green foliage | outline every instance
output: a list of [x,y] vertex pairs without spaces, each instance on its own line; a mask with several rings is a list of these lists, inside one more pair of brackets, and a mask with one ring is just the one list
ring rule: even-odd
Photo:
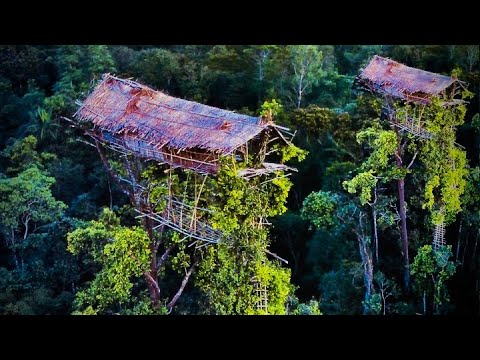
[[268,293],[268,314],[278,315],[285,314],[286,308],[286,300],[291,293],[293,293],[294,288],[290,282],[291,270],[286,268],[282,268],[278,263],[267,261],[259,264],[256,273],[256,277],[259,282],[267,287]]
[[472,118],[472,120],[471,125],[478,131],[480,131],[480,113],[476,113]]
[[147,270],[150,257],[149,239],[145,231],[138,227],[129,228],[120,226],[118,217],[110,210],[105,208],[98,221],[92,221],[85,227],[79,228],[68,234],[68,249],[74,254],[85,252],[92,256],[94,263],[100,265],[101,269],[87,288],[77,293],[75,303],[77,310],[81,313],[93,313],[98,314],[121,311],[122,306],[128,305],[132,300],[132,289],[135,283],[134,279],[139,278]]
[[0,283],[0,313],[9,314],[55,314],[68,312],[73,296],[59,285],[76,279],[75,268],[65,251],[64,237],[65,233],[62,225],[64,212],[67,206],[52,195],[52,187],[56,180],[45,171],[36,167],[43,158],[34,151],[35,139],[29,137],[26,141],[17,143],[12,149],[8,149],[13,158],[19,162],[19,166],[13,170],[19,174],[12,177],[0,176],[0,237],[4,240],[3,252],[11,256],[1,263],[0,272],[2,279]]
[[456,270],[455,263],[449,259],[454,255],[451,252],[451,246],[442,246],[434,252],[431,245],[426,245],[420,248],[411,266],[411,272],[415,277],[415,288],[420,294],[425,293],[433,297],[433,305],[437,313],[439,306],[449,301],[448,291],[445,282],[452,277]]
[[373,170],[369,170],[358,174],[349,181],[344,181],[344,186],[346,190],[350,193],[355,194],[360,189],[360,201],[362,206],[371,201],[372,196],[371,191],[375,188],[377,184],[378,178],[373,175]]
[[299,162],[304,161],[307,155],[308,155],[308,151],[302,149],[296,146],[292,143],[291,143],[286,146],[281,146],[281,147],[277,144],[272,147],[272,150],[275,150],[281,153],[281,163],[284,163],[296,158]]
[[256,302],[260,300],[256,295],[254,285],[255,278],[262,286],[266,286],[268,295],[268,314],[285,314],[287,298],[294,290],[290,282],[290,270],[281,267],[277,264],[268,260],[263,252],[247,246],[239,247],[239,245],[233,246],[221,243],[216,247],[210,247],[199,267],[196,284],[207,294],[212,311],[216,314],[264,314],[264,312],[256,309]]
[[213,311],[218,314],[252,314],[258,312],[255,305],[258,300],[255,296],[253,284],[256,280],[268,288],[268,314],[285,314],[287,296],[294,291],[290,281],[290,270],[282,267],[267,259],[265,251],[268,245],[268,230],[257,224],[263,219],[284,213],[286,209],[285,204],[291,184],[288,178],[279,176],[268,182],[258,177],[248,180],[237,177],[237,166],[233,158],[222,158],[220,169],[216,178],[211,180],[208,191],[215,195],[216,201],[210,202],[209,206],[214,212],[211,218],[211,224],[225,234],[225,239],[215,247],[210,247],[199,267],[195,282],[207,295]]
[[312,299],[305,303],[300,303],[296,297],[291,297],[290,300],[288,315],[323,315],[320,309],[320,305],[318,300]]
[[336,211],[339,199],[335,193],[320,191],[318,192],[309,194],[304,201],[301,212],[303,218],[311,221],[317,228],[330,228],[336,224],[335,211]]
[[305,108],[295,109],[292,114],[292,119],[297,126],[302,128],[306,130],[309,134],[314,134],[318,137],[324,134],[328,131],[333,130],[334,126],[337,126],[339,124],[335,124],[336,116],[335,112],[328,108],[322,108],[316,105],[312,104]]
[[21,236],[25,239],[30,232],[33,226],[37,227],[43,224],[54,221],[60,217],[66,205],[54,198],[51,193],[51,187],[54,183],[55,179],[47,175],[35,166],[33,166],[21,172],[16,177],[0,179],[0,229],[6,238],[10,238],[10,241],[14,242],[17,233],[21,232]]
[[336,161],[327,167],[325,173],[325,177],[323,181],[322,188],[326,191],[339,191],[344,188],[342,185],[345,178],[356,168],[354,163],[349,161],[340,162]]
[[191,256],[186,252],[187,248],[186,242],[181,240],[178,233],[173,233],[172,237],[170,241],[171,244],[177,244],[178,250],[171,260],[171,268],[181,274],[185,272],[190,267],[191,263]]
[[254,290],[252,276],[255,270],[251,262],[247,260],[242,250],[243,259],[239,258],[236,251],[224,244],[219,244],[216,248],[209,247],[203,261],[200,263],[196,279],[196,284],[201,290],[207,294],[210,306],[214,314],[251,314],[255,313],[255,303]]
[[425,186],[423,208],[430,210],[432,224],[438,224],[445,221],[448,225],[453,222],[457,213],[461,212],[461,196],[464,191],[466,183],[465,179],[468,174],[466,152],[455,145],[455,127],[462,124],[464,120],[466,108],[463,104],[453,107],[443,107],[438,99],[434,99],[431,105],[426,108],[425,114],[426,128],[432,134],[433,138],[425,143],[421,150],[421,158],[425,165],[426,170],[425,177],[426,181]]
[[478,211],[480,216],[480,167],[476,166],[478,167],[469,168],[466,180],[465,192],[462,196],[462,203],[466,205],[466,206],[470,206],[474,207],[474,211]]
[[368,312],[371,314],[377,315],[381,314],[382,308],[382,302],[381,295],[377,293],[375,293],[367,300],[369,301],[363,301],[362,304],[367,306]]
[[37,166],[38,168],[43,169],[45,163],[57,159],[54,154],[43,152],[39,154],[36,150],[37,144],[37,139],[31,135],[14,142],[13,145],[7,146],[1,153],[1,155],[7,158],[12,166],[7,168],[7,173],[17,173],[33,165]]
[[365,164],[364,167],[369,168],[374,168],[378,172],[387,170],[388,168],[389,161],[395,153],[397,149],[397,140],[395,132],[390,130],[386,131],[375,128],[372,127],[358,133],[357,138],[357,143],[366,143],[368,147],[372,149],[372,152]]
[[303,97],[311,91],[312,86],[318,83],[319,79],[323,74],[323,54],[319,47],[314,45],[292,45],[288,46],[290,54],[290,62],[293,69],[293,74],[291,84],[294,102],[297,108],[300,108]]
[[282,110],[283,106],[280,102],[275,99],[270,100],[272,101],[266,101],[262,104],[261,108],[260,115],[268,121],[272,121],[274,117],[278,115]]
[[56,106],[63,102],[66,106],[61,110],[74,109],[74,101],[82,95],[85,96],[90,87],[90,82],[95,79],[98,79],[102,73],[115,71],[114,62],[106,45],[96,45],[78,46],[68,45],[58,47],[55,61],[59,74],[59,81],[53,86],[56,91],[55,100],[46,100],[45,105],[49,110],[54,111]]
[[383,312],[384,315],[391,313],[392,309],[394,305],[389,303],[393,302],[388,298],[396,298],[399,294],[399,289],[397,285],[393,280],[388,278],[381,272],[377,271],[374,276],[375,287],[376,293],[371,296],[369,307],[372,313],[379,314]]
[[227,157],[221,161],[221,166],[217,177],[211,181],[211,185],[214,190],[210,190],[219,198],[219,205],[213,204],[211,206],[214,213],[211,220],[213,226],[221,230],[227,235],[240,228],[241,222],[246,223],[253,223],[259,216],[263,218],[270,217],[284,213],[287,209],[285,203],[292,184],[290,180],[285,177],[281,177],[282,173],[278,172],[272,181],[264,182],[257,176],[249,181],[236,176],[239,169],[234,159],[230,157]]
[[[222,214],[213,216],[218,228],[225,230],[225,243],[210,256],[214,275],[208,278],[208,265],[204,271],[209,290],[197,286],[194,273],[174,313],[255,313],[255,293],[251,291],[251,278],[263,272],[275,306],[268,311],[281,312],[287,282],[285,273],[275,268],[275,263],[265,259],[263,251],[272,240],[274,252],[287,259],[301,299],[318,298],[324,314],[361,314],[363,298],[357,240],[352,232],[353,216],[361,210],[356,203],[372,202],[372,191],[376,185],[376,200],[365,219],[365,229],[370,230],[370,211],[376,210],[380,252],[375,268],[397,278],[401,267],[398,252],[392,245],[398,238],[398,216],[395,180],[409,175],[404,187],[408,203],[409,249],[415,255],[420,245],[430,242],[431,226],[442,221],[452,225],[446,237],[458,234],[458,239],[447,239],[449,243],[457,243],[463,272],[439,288],[474,294],[465,278],[476,275],[478,257],[474,252],[480,218],[478,153],[480,121],[478,106],[480,64],[477,45],[340,45],[306,46],[258,45],[76,46],[0,45],[0,314],[70,314],[75,293],[87,293],[104,265],[92,257],[107,258],[103,251],[113,238],[114,229],[124,229],[129,244],[110,248],[108,257],[114,259],[129,248],[142,254],[141,235],[136,233],[137,218],[126,197],[104,170],[93,148],[77,142],[79,134],[61,120],[61,116],[71,117],[77,106],[75,100],[83,100],[103,72],[136,79],[173,95],[246,114],[273,117],[276,123],[297,131],[293,148],[278,146],[274,161],[305,157],[298,147],[310,154],[289,179],[278,173],[276,181],[238,181],[234,175],[241,168],[259,166],[253,156],[244,163],[229,163],[232,176],[225,176],[221,185],[207,180],[199,205],[210,206]],[[352,91],[354,77],[375,53],[415,67],[456,77],[466,82],[472,93],[461,88],[465,100],[475,95],[469,103],[456,107],[443,107],[435,100],[421,115],[433,138],[420,140],[404,132],[397,140],[386,121],[378,121],[382,98]],[[95,280],[101,302],[88,295],[92,305],[74,308],[76,313],[164,314],[167,307],[151,308],[143,276],[132,275],[127,281],[127,273],[140,273],[136,264],[119,260],[119,287],[115,290],[106,275]],[[162,296],[169,297],[176,291],[186,269],[205,248],[198,251],[167,230],[158,240],[175,247],[159,274]],[[174,194],[194,196],[203,178],[190,175],[165,174],[160,166],[148,166],[143,177],[156,211],[165,209],[166,177],[172,175]],[[387,299],[386,314],[411,314],[419,311],[412,302],[427,294],[428,311],[447,312],[445,294],[436,295],[432,278],[417,277],[413,293]],[[315,230],[295,214],[309,193],[330,192],[335,211],[324,204],[303,211],[320,226]],[[89,228],[93,242],[71,242],[78,256],[66,251],[66,233]],[[107,215],[98,225],[71,218],[96,219],[104,206],[110,206],[121,221]],[[288,313],[316,313],[315,303],[290,303]],[[397,115],[420,116],[420,106],[397,105]],[[402,154],[404,170],[396,168],[394,153],[400,139],[407,142]],[[369,312],[378,312],[379,283],[376,274]],[[455,297],[457,312],[470,312],[468,295]],[[263,221],[273,222],[272,235],[256,226]],[[361,201],[345,197],[342,184]],[[418,150],[417,160],[409,170],[404,169]],[[213,217],[207,211],[198,215],[207,222]],[[443,297],[442,305],[434,305],[434,296]],[[226,246],[227,236],[233,236],[233,246]],[[286,215],[273,219],[268,217],[287,211]],[[129,301],[119,300],[127,290]],[[122,171],[123,164],[117,161],[115,168]]]
[[401,170],[391,164],[393,157],[397,150],[397,136],[392,130],[386,131],[375,127],[371,127],[357,133],[357,142],[360,144],[365,143],[372,151],[367,159],[361,166],[358,173],[352,179],[343,182],[344,189],[353,194],[360,193],[359,197],[362,205],[364,205],[372,200],[372,191],[377,185],[378,181],[386,182],[392,179],[404,177],[405,175]]
[[141,51],[138,55],[138,61],[135,67],[135,72],[140,79],[146,83],[159,89],[173,90],[176,78],[179,76],[180,66],[177,56],[169,50],[163,49],[147,49]]
[[338,315],[358,315],[362,313],[361,302],[362,295],[361,290],[361,277],[355,276],[361,264],[342,259],[335,269],[332,269],[321,274],[318,287],[321,294],[320,303],[320,307],[325,314]]

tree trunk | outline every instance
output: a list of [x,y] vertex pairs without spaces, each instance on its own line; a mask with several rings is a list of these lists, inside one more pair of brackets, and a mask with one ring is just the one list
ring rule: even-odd
[[373,206],[372,211],[373,220],[374,232],[374,238],[375,254],[375,258],[377,265],[379,260],[378,239],[377,218],[377,214],[375,209]]
[[110,203],[109,209],[112,210],[113,208],[113,199],[111,186],[110,177],[107,176],[107,180],[109,192],[109,205]]
[[363,273],[364,284],[365,288],[364,307],[364,314],[367,314],[369,309],[368,306],[373,290],[373,262],[371,249],[368,245],[366,238],[363,234],[362,216],[360,214],[359,223],[359,231],[353,230],[357,237],[359,248],[360,256],[362,261]]
[[456,248],[455,261],[458,261],[460,249],[461,240],[462,226],[462,218],[460,221],[458,236],[458,239]]
[[[477,249],[478,241],[479,236],[477,235],[475,242],[474,248],[472,254],[471,266],[476,266],[475,262]],[[480,230],[479,231],[480,233]]]
[[378,243],[378,235],[377,214],[376,208],[377,198],[377,187],[375,187],[374,190],[374,201],[371,206],[372,211],[373,223],[374,244],[375,248],[375,260],[378,265],[379,258]]
[[[409,256],[408,251],[408,244],[407,221],[406,216],[405,195],[404,190],[405,184],[403,178],[397,180],[398,190],[400,221],[401,245],[403,257],[404,267],[404,283],[406,291],[408,292],[410,283]],[[401,137],[399,133],[397,128],[396,128],[398,147],[395,156],[396,160],[396,164],[399,169],[403,169],[403,161],[402,159],[403,147],[401,143]]]
[[155,241],[154,237],[153,228],[153,221],[148,217],[144,217],[144,225],[150,240],[151,259],[150,264],[149,277],[147,282],[151,300],[153,308],[157,308],[159,304],[160,300],[160,289],[158,285],[158,281],[157,260],[157,256],[158,246]]
[[13,257],[16,269],[19,270],[19,263],[16,248],[16,244],[14,230],[12,227],[11,232],[11,242]]
[[383,314],[385,317],[386,313],[386,299],[384,294],[384,290],[381,290],[382,301],[383,307]]
[[405,197],[404,192],[404,180],[399,178],[398,183],[399,205],[401,225],[401,234],[402,250],[404,261],[404,282],[407,292],[409,288],[410,278],[409,264],[408,243],[408,239],[406,219]]
[[302,97],[303,93],[303,83],[304,75],[304,71],[302,68],[302,72],[301,72],[298,86],[297,101],[297,108],[299,109],[301,106]]
[[149,271],[146,271],[144,274],[145,279],[146,279],[152,305],[153,309],[154,308],[158,307],[160,300],[160,293],[161,293],[160,289],[158,285],[158,281],[152,277]]
[[293,263],[292,276],[296,276],[298,273],[298,262],[297,257],[292,247],[290,250],[291,256],[292,254]]
[[365,295],[364,299],[365,301],[364,310],[364,314],[367,314],[368,310],[368,304],[372,295],[373,289],[373,270],[372,255],[370,249],[369,250],[365,239],[361,237],[358,237],[359,247],[361,257],[362,261],[363,271],[363,276],[365,288]]
[[30,219],[29,221],[29,217],[27,217],[26,221],[24,223],[25,230],[24,231],[23,240],[25,240],[27,238],[28,234],[28,226]]
[[426,291],[424,291],[423,294],[423,314],[426,315]]
[[297,97],[297,109],[299,109],[301,105],[302,97],[301,85],[299,85],[299,87]]
[[258,61],[257,60],[258,66],[258,80],[259,84],[258,89],[258,102],[260,106],[261,102],[263,95],[263,91],[264,71],[264,64],[266,63],[269,53],[268,51],[261,51]]
[[464,247],[464,249],[462,257],[461,266],[461,270],[463,271],[465,260],[465,256],[467,252],[469,244],[469,234],[467,231],[466,239]]

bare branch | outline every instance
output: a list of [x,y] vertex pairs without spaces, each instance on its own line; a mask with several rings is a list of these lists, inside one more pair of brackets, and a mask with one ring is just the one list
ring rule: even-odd
[[409,170],[413,164],[418,154],[418,149],[414,154],[412,159],[406,169]]
[[165,262],[169,255],[172,250],[173,250],[174,246],[172,246],[168,248],[160,258],[158,261],[157,268],[156,267],[157,272],[158,272]]
[[276,254],[271,252],[267,250],[265,250],[266,253],[271,255],[281,261],[287,264],[288,264],[288,261],[282,258]]
[[182,294],[189,280],[189,279],[193,272],[195,267],[198,264],[199,260],[198,258],[192,265],[186,274],[183,280],[182,281],[181,285],[177,292],[172,299],[167,305],[169,312],[171,312],[171,311]]

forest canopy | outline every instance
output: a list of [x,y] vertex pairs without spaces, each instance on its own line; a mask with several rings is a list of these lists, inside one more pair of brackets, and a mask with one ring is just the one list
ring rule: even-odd
[[[224,314],[351,315],[480,314],[479,230],[480,226],[480,45],[147,45],[9,45],[0,47],[0,314]],[[263,147],[246,147],[246,156],[219,156],[217,173],[207,176],[188,169],[175,169],[150,161],[100,151],[82,130],[68,121],[106,73],[130,79],[175,98],[188,100],[255,118],[269,119],[290,134],[286,142],[275,138]],[[364,89],[357,78],[375,55],[459,81],[458,100],[446,107],[446,93],[433,94],[427,104],[396,99],[387,105],[384,97]],[[166,194],[190,199],[185,205],[197,206],[208,226],[229,241],[203,245],[163,225],[157,226],[138,214],[138,202],[113,175],[129,178],[145,189],[149,206],[160,215],[167,207]],[[253,168],[266,172],[265,161],[285,165],[263,176],[248,177]],[[392,125],[392,113],[397,119],[418,119],[410,129]]]

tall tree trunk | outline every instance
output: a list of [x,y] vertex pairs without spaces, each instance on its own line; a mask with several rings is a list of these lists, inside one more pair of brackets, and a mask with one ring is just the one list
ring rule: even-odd
[[16,244],[14,230],[12,227],[11,232],[11,242],[13,257],[16,269],[19,270],[19,264],[16,247]]
[[297,255],[296,255],[294,250],[292,246],[290,244],[290,253],[292,257],[293,263],[292,276],[296,276],[298,273],[298,264]]
[[364,314],[367,314],[369,309],[368,305],[372,295],[373,289],[373,269],[372,254],[365,239],[361,237],[358,237],[359,249],[362,261],[363,271],[363,276],[365,288],[365,294],[364,298],[365,302],[364,309]]
[[368,244],[366,237],[363,233],[363,227],[362,216],[360,213],[359,222],[359,227],[358,231],[353,228],[353,232],[356,234],[359,246],[360,258],[361,256],[363,271],[363,277],[365,289],[364,306],[364,314],[368,314],[369,308],[368,304],[369,304],[373,291],[373,258],[371,249]]
[[375,256],[375,260],[378,265],[379,256],[378,243],[378,235],[377,214],[376,206],[377,200],[377,187],[375,187],[374,190],[374,201],[371,205],[373,221],[373,232],[374,238]]
[[157,256],[158,246],[155,240],[153,230],[153,221],[148,217],[144,217],[144,225],[150,240],[151,259],[150,264],[150,268],[148,273],[147,282],[149,293],[153,308],[158,308],[160,301],[160,289],[158,283],[158,279]]
[[423,315],[426,315],[426,291],[423,291]]
[[461,240],[462,226],[463,221],[461,218],[460,222],[458,235],[458,239],[456,248],[455,261],[458,261],[460,249]]
[[304,71],[303,68],[301,73],[298,85],[297,100],[297,108],[299,109],[301,106],[303,91],[303,83],[304,75]]
[[109,209],[112,210],[113,208],[113,199],[111,186],[110,177],[107,176],[107,180],[109,192],[109,205],[110,203]]
[[385,317],[386,313],[386,299],[384,293],[384,292],[385,291],[381,290],[382,301],[383,309],[383,314]]
[[404,262],[404,283],[407,290],[409,289],[410,279],[409,261],[408,246],[408,239],[406,219],[405,197],[404,190],[404,180],[399,178],[398,183],[399,205],[400,214],[402,251]]
[[375,254],[375,258],[377,264],[379,260],[378,239],[377,213],[374,206],[372,209],[373,222],[374,232],[374,238]]
[[461,270],[463,271],[465,260],[465,256],[468,250],[469,242],[469,234],[467,231],[466,239],[463,252],[461,264]]
[[[403,257],[404,267],[404,281],[405,289],[408,291],[410,283],[409,255],[408,252],[408,239],[406,215],[405,196],[404,188],[405,186],[404,179],[400,178],[397,182],[398,188],[399,207],[400,217],[400,221],[401,245]],[[403,161],[402,159],[403,147],[401,143],[401,137],[398,131],[398,128],[395,128],[397,135],[398,147],[395,156],[396,160],[396,164],[399,169],[403,169]]]
[[[479,236],[477,235],[475,242],[474,248],[472,254],[471,266],[476,266],[475,262],[477,249],[478,242]],[[480,233],[480,230],[477,231]]]

